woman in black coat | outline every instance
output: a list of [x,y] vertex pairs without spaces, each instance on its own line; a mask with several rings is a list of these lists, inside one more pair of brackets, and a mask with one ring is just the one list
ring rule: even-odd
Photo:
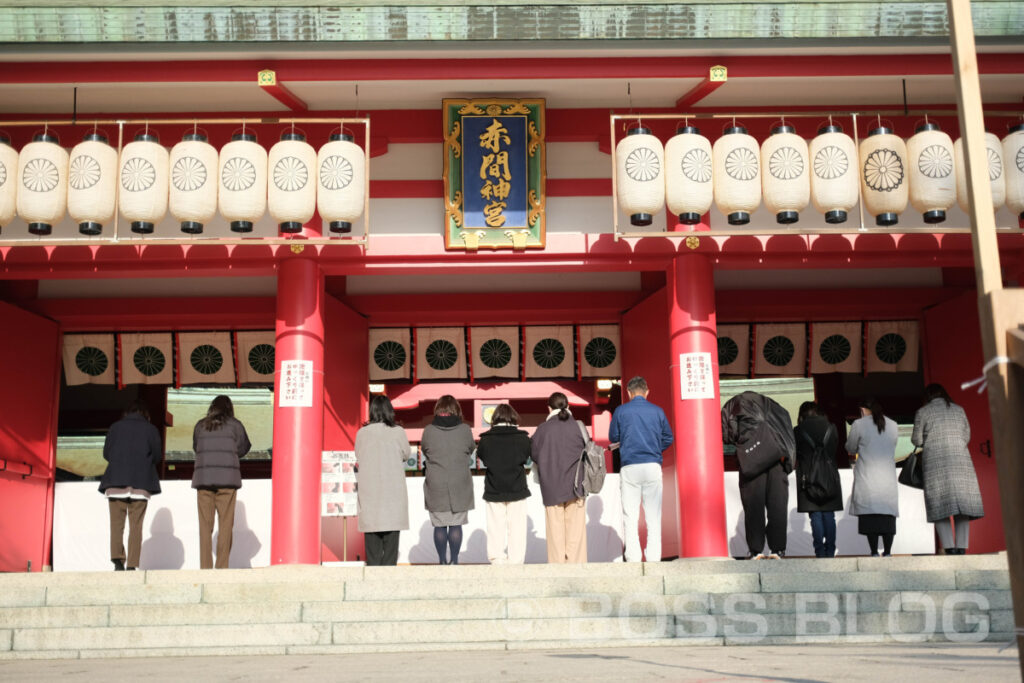
[[[140,558],[143,521],[150,496],[161,493],[157,468],[163,457],[163,450],[158,429],[150,422],[146,406],[140,400],[134,400],[127,407],[121,419],[114,423],[108,431],[104,444],[103,457],[109,463],[100,481],[99,490],[107,496],[110,518],[110,557],[116,571],[138,569]],[[123,539],[126,516],[129,522],[128,550],[126,555]]]
[[[821,415],[815,402],[804,402],[800,407],[797,425],[794,429],[796,448],[797,494],[798,512],[805,512],[809,514],[816,558],[834,557],[836,550],[836,536],[835,511],[843,510],[843,499],[835,459],[835,453],[838,446],[838,436],[834,425]],[[834,490],[824,495],[813,487],[808,492],[809,477],[813,464],[826,469],[820,471],[834,476]],[[821,458],[821,462],[815,462],[816,458]]]
[[509,404],[502,404],[496,408],[491,418],[492,428],[481,435],[476,454],[486,468],[483,499],[486,503],[487,527],[487,552],[489,561],[493,564],[521,564],[525,563],[527,524],[526,499],[530,496],[524,467],[531,454],[531,442],[527,433],[517,427],[519,418],[517,413]]

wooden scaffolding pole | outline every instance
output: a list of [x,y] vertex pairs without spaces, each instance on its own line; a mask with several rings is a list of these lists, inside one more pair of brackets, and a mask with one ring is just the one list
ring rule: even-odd
[[979,300],[979,315],[984,354],[986,359],[985,374],[991,417],[1015,618],[1016,637],[1021,671],[1024,675],[1024,522],[1024,425],[1024,358],[1010,358],[1008,348],[1013,347],[1015,352],[1024,326],[1024,289],[1003,289],[984,139],[985,134],[970,0],[947,0],[961,130],[964,145],[974,257]]

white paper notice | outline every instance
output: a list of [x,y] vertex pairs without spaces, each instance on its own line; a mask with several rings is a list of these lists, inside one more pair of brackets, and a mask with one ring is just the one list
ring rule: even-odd
[[301,360],[284,360],[281,366],[281,386],[278,407],[313,407],[313,361]]
[[711,354],[707,352],[681,353],[679,357],[680,377],[680,400],[699,399],[714,399],[714,381]]
[[354,451],[322,451],[322,477],[321,492],[322,516],[356,516],[358,511],[356,460]]

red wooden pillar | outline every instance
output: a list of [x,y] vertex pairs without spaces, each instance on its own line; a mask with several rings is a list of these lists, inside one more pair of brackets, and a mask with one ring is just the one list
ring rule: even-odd
[[271,564],[320,564],[320,500],[321,454],[323,442],[324,292],[323,274],[315,261],[305,258],[286,258],[280,263],[277,294],[274,426],[273,435]]
[[[671,407],[675,428],[676,477],[678,486],[680,557],[723,557],[728,555],[724,487],[724,471],[718,378],[717,339],[713,274],[710,258],[699,254],[681,254],[669,265],[667,281],[670,345],[670,365],[672,372]],[[683,375],[687,374],[687,359],[693,368],[693,361],[710,361],[709,394],[706,398],[692,398],[685,394],[693,392],[693,385],[683,388]],[[684,359],[682,354],[709,354],[701,357]]]

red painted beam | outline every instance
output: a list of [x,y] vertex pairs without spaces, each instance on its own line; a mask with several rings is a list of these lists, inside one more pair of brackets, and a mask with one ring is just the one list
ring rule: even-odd
[[[451,80],[456,73],[459,80],[588,79],[701,78],[715,62],[703,57],[626,57],[621,58],[354,59],[350,60],[280,60],[272,62],[246,60],[74,62],[9,62],[5,64],[0,83],[157,83],[180,82],[250,82],[253,73],[263,68],[272,68],[284,82],[342,81]],[[952,74],[952,60],[946,54],[853,54],[823,55],[761,55],[733,56],[724,61],[733,77],[812,77],[942,75]],[[1024,53],[986,53],[978,55],[980,74],[1024,74]]]
[[[345,303],[366,317],[371,325],[386,326],[415,324],[426,325],[483,325],[487,324],[602,323],[617,322],[622,311],[628,310],[645,296],[640,290],[632,291],[586,292],[519,292],[503,294],[488,292],[465,292],[456,297],[434,294],[358,295],[346,297]],[[496,308],[494,301],[505,302]]]
[[676,101],[675,108],[681,110],[690,107],[703,99],[722,86],[725,85],[726,81],[713,81],[707,77]]
[[71,299],[42,299],[23,304],[25,308],[59,322],[64,332],[168,330],[172,331],[226,329],[273,329],[275,317],[275,298],[211,297],[207,298]]
[[276,99],[287,107],[293,112],[305,112],[308,108],[305,102],[298,97],[279,82],[272,85],[261,85],[262,90]]
[[947,287],[928,288],[801,290],[799,297],[794,297],[792,290],[718,290],[715,296],[719,323],[742,322],[833,321],[840,317],[858,319],[894,319],[917,318],[924,309],[959,296],[967,288]]

